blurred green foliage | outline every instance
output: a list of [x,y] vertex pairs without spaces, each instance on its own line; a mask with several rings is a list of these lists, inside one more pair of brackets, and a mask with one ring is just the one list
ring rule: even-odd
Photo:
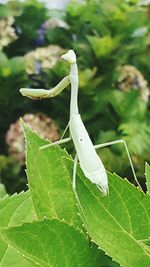
[[[134,84],[125,90],[120,89],[120,79],[119,68],[126,65],[136,67],[142,74],[147,82],[147,88],[150,81],[149,70],[150,72],[150,5],[138,4],[143,1],[107,0],[95,0],[71,1],[65,11],[55,11],[49,10],[42,4],[35,0],[28,0],[23,3],[16,1],[11,1],[4,5],[0,5],[0,21],[9,17],[13,17],[14,21],[3,38],[7,38],[12,35],[11,31],[15,32],[16,38],[7,39],[7,44],[2,47],[0,54],[0,112],[0,154],[7,156],[7,148],[5,144],[5,135],[11,123],[23,114],[31,112],[35,113],[41,111],[53,118],[60,126],[63,131],[69,117],[68,111],[69,107],[70,91],[69,89],[56,99],[41,101],[43,102],[33,102],[21,96],[18,91],[20,87],[45,88],[50,88],[57,84],[64,75],[68,74],[68,69],[63,62],[54,65],[52,69],[46,67],[42,68],[38,60],[35,59],[35,65],[36,69],[35,73],[28,73],[26,68],[27,60],[26,54],[40,47],[47,47],[50,45],[55,45],[59,46],[65,50],[74,49],[77,54],[79,70],[79,106],[82,117],[92,139],[95,144],[120,139],[126,139],[138,176],[142,185],[144,181],[142,174],[144,171],[144,161],[150,161],[150,155],[149,151],[150,143],[150,121],[149,123],[150,111],[146,86],[141,86],[141,77],[136,79]],[[132,182],[130,167],[122,144],[110,147],[104,148],[98,151],[101,156],[107,169],[128,177]],[[11,192],[22,188],[22,173],[18,172],[18,180],[14,186],[8,184],[8,176],[2,167],[1,157],[0,160],[0,166],[3,181],[7,186],[7,190]],[[128,80],[128,75],[121,82]]]

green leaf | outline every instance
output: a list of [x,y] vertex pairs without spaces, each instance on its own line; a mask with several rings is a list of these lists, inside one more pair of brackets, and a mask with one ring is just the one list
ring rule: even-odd
[[[87,90],[87,85],[88,85],[91,79],[92,79],[96,72],[96,68],[92,68],[94,69],[86,69],[83,71],[80,70],[79,73],[79,84],[80,88],[85,87],[85,85]],[[93,84],[93,79],[92,82]]]
[[2,240],[1,235],[0,233],[0,263],[2,263],[2,261],[6,251],[7,251],[7,247],[8,247],[6,243]]
[[24,57],[15,57],[10,60],[9,65],[14,76],[15,75],[17,74],[20,73],[25,70],[25,61]]
[[21,192],[20,194],[14,194],[14,195],[10,197],[7,195],[2,199],[0,201],[0,219],[1,217],[0,223],[0,227],[13,226],[17,225],[22,223],[22,221],[33,221],[31,220],[35,219],[35,215],[33,207],[31,198],[30,193],[29,191],[25,192]]
[[95,258],[93,251],[90,247],[82,232],[67,224],[58,220],[54,219],[53,220],[47,219],[43,219],[45,220],[32,223],[26,223],[21,226],[11,228],[4,230],[3,237],[10,245],[14,247],[22,253],[28,258],[42,267],[61,267],[75,267],[79,266],[84,267],[96,267],[100,266],[100,259]]
[[26,142],[27,164],[27,170],[28,180],[33,202],[35,209],[37,215],[39,219],[43,219],[44,215],[48,218],[54,218],[65,219],[66,222],[71,223],[82,228],[80,219],[78,215],[78,210],[72,188],[70,176],[64,162],[64,156],[68,156],[65,150],[61,150],[58,146],[52,147],[48,149],[43,150],[39,150],[39,147],[43,145],[49,143],[42,139],[34,132],[30,128],[23,124]]
[[4,65],[5,67],[8,63],[8,59],[6,55],[2,52],[0,50],[0,55],[1,69]]
[[[150,256],[141,240],[148,239],[150,231],[150,197],[142,192],[127,181],[122,179],[115,174],[108,173],[109,185],[109,195],[105,197],[102,197],[100,191],[84,177],[79,167],[78,172],[76,194],[79,206],[81,218],[88,233],[94,242],[103,250],[123,267],[148,267],[150,262]],[[71,161],[66,158],[68,169],[74,168]]]
[[111,93],[110,98],[109,100],[115,111],[121,119],[125,119],[126,120],[130,118],[130,120],[134,118],[137,119],[137,117],[142,120],[145,116],[146,106],[147,104],[140,98],[139,93],[137,90],[132,90],[128,92],[119,91],[117,90],[113,90]]
[[7,194],[4,184],[0,183],[0,198],[2,198]]
[[118,43],[117,39],[113,38],[112,37],[108,35],[109,36],[99,37],[93,36],[89,36],[87,37],[97,57],[107,56],[117,47]]
[[67,12],[68,12],[70,16],[75,17],[77,17],[81,15],[81,13],[82,15],[85,9],[86,5],[86,4],[83,0],[82,2],[80,1],[72,0],[71,3],[68,4],[67,8]]
[[[150,133],[150,125],[144,121],[139,122],[137,119],[136,120],[128,121],[121,124],[120,123],[119,130],[121,132],[123,139],[127,142],[130,152],[134,154],[141,155],[145,152],[147,151],[147,149],[150,145],[150,137],[149,139]],[[140,126],[139,128],[139,124],[140,122]]]
[[0,4],[0,16],[1,18],[5,17],[10,16],[12,15],[11,10],[5,5],[1,3]]
[[11,197],[10,198],[7,194],[3,199],[0,200],[0,250],[0,266],[3,267],[13,266],[16,267],[22,266],[27,267],[34,267],[35,265],[31,263],[27,260],[22,257],[19,253],[12,248],[7,245],[2,239],[1,236],[3,233],[3,227],[14,226],[20,224],[24,221],[31,221],[36,218],[35,217],[35,216],[32,203],[31,198],[29,191],[25,193],[23,192],[17,195],[18,194],[16,194]]
[[108,177],[109,181],[109,195],[106,197],[102,197],[98,189],[80,174],[80,178],[77,183],[77,196],[82,220],[88,233],[96,244],[123,267],[148,267],[150,263],[150,256],[148,252],[142,244],[141,240],[149,238],[150,228],[150,198],[138,189],[136,188],[126,180],[120,179],[117,175],[109,173]]
[[[72,171],[68,170],[68,166],[66,164],[66,157],[70,159],[67,153],[59,147],[57,146],[39,152],[39,147],[48,142],[42,139],[26,125],[23,122],[23,127],[26,139],[27,157],[27,172],[29,180],[29,185],[31,192],[32,198],[38,218],[41,219],[44,217],[63,219],[68,223],[73,225],[78,228],[82,229],[83,227],[81,219],[78,214],[79,211],[77,206],[77,202],[74,196],[72,189],[72,185],[70,177],[72,177]],[[92,247],[93,254],[96,258],[101,256],[101,260],[105,261],[109,259],[100,251]]]
[[146,174],[145,172],[146,176],[146,180],[147,190],[148,194],[150,194],[150,166],[147,162],[145,165],[145,170]]
[[24,258],[20,253],[11,247],[8,247],[8,248],[5,255],[4,256],[2,260],[1,262],[0,260],[0,266],[3,267],[37,267],[37,265],[29,260],[29,259]]

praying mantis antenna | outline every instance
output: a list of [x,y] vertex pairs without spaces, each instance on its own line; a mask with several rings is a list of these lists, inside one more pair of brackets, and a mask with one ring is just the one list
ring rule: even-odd
[[136,176],[131,158],[125,140],[118,140],[101,144],[94,146],[84,125],[79,112],[78,105],[78,72],[77,61],[76,56],[73,50],[69,50],[66,54],[62,55],[61,58],[70,64],[70,74],[63,79],[53,88],[49,90],[41,89],[31,89],[21,88],[20,93],[24,96],[34,99],[40,99],[54,97],[61,93],[71,82],[71,90],[70,111],[70,115],[69,122],[65,130],[66,133],[67,128],[69,128],[70,136],[50,144],[40,147],[40,151],[41,150],[51,147],[55,145],[59,145],[70,141],[72,138],[76,151],[76,155],[74,160],[74,164],[72,185],[74,192],[76,188],[76,176],[77,162],[79,161],[82,170],[85,176],[94,184],[98,187],[102,194],[106,196],[109,192],[108,179],[106,171],[104,166],[100,158],[96,152],[96,149],[121,143],[124,145],[131,167],[134,177],[140,188],[140,185]]

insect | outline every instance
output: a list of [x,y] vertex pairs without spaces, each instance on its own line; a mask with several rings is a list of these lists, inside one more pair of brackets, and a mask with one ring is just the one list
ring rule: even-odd
[[41,89],[31,89],[21,88],[20,93],[24,96],[35,99],[54,97],[67,87],[70,82],[71,84],[71,90],[70,111],[70,115],[69,122],[66,128],[64,134],[69,127],[70,136],[50,144],[40,147],[40,149],[45,149],[52,146],[62,144],[68,142],[72,139],[76,150],[76,155],[74,160],[73,179],[72,184],[74,192],[76,188],[76,176],[77,162],[79,161],[82,170],[85,176],[94,184],[98,187],[102,194],[106,196],[109,192],[108,179],[106,171],[104,166],[100,158],[96,152],[96,149],[115,144],[122,143],[125,147],[134,177],[137,183],[138,183],[132,162],[125,140],[118,140],[101,144],[94,146],[84,125],[79,112],[78,107],[78,74],[77,61],[76,56],[73,50],[69,50],[66,54],[62,55],[61,58],[70,64],[70,72],[69,76],[67,76],[55,87],[49,90]]

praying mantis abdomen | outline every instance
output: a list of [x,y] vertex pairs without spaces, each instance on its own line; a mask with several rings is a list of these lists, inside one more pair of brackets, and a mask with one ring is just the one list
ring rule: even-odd
[[81,119],[80,114],[74,114],[76,115],[71,115],[69,124],[70,130],[71,135],[76,149],[81,168],[84,174],[92,183],[96,184],[101,187],[101,184],[103,188],[105,183],[107,188],[108,186],[107,175],[105,169],[101,160],[97,154],[95,149],[90,138],[86,129]]

